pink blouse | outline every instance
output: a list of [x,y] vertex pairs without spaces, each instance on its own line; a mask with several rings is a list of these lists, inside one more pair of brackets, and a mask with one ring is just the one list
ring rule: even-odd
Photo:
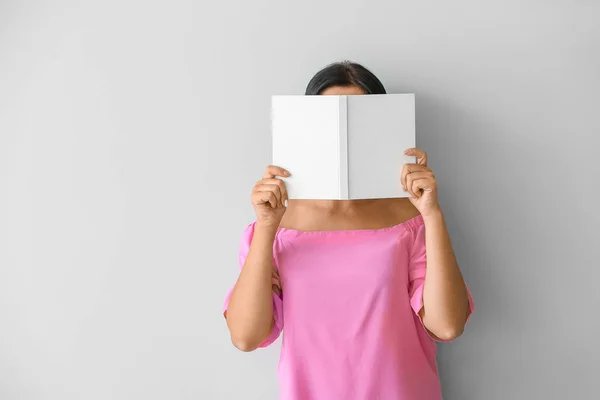
[[[278,371],[280,382],[280,400],[441,400],[442,396],[435,357],[436,351],[435,342],[423,326],[418,314],[423,305],[422,295],[426,271],[425,229],[422,217],[418,216],[401,224],[385,229],[306,232],[282,228],[278,230],[274,244],[274,261],[281,277],[282,296],[273,294],[275,325],[271,335],[260,347],[268,346],[284,331]],[[244,232],[238,262],[243,266],[253,235],[254,223]],[[226,298],[224,308],[228,305],[231,289]],[[469,293],[470,310],[475,310]]]

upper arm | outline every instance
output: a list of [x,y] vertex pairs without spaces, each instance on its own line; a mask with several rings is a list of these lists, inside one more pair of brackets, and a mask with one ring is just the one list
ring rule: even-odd
[[[283,328],[283,292],[281,286],[281,281],[277,267],[273,260],[272,285],[273,319],[271,325],[270,334],[262,344],[258,347],[266,347],[275,341],[279,336]],[[247,227],[242,236],[238,258],[239,268],[242,269],[249,251],[254,231],[254,223]],[[227,310],[232,292],[235,286],[231,287],[226,295],[223,307],[223,315],[227,319]]]

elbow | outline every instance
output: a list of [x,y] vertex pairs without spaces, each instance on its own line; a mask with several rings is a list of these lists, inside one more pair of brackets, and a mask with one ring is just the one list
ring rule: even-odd
[[239,350],[243,352],[251,352],[257,349],[258,348],[258,344],[254,343],[253,341],[242,338],[236,338],[232,337],[232,342],[235,347]]
[[250,329],[242,327],[236,326],[232,326],[230,319],[227,320],[230,334],[231,341],[234,346],[238,349],[243,352],[251,352],[259,348],[261,344],[265,341],[268,334],[266,333],[262,335],[254,329]]
[[436,337],[443,341],[452,341],[456,339],[462,335],[464,331],[464,325],[450,325],[432,332]]
[[462,335],[463,331],[464,330],[447,330],[449,331],[444,331],[441,335],[437,335],[441,340],[446,341],[452,341],[456,339]]
[[231,340],[232,344],[239,350],[243,352],[251,352],[257,349],[262,342],[254,335],[250,332],[234,332],[230,330]]
[[231,317],[226,314],[223,316],[225,316],[230,335],[231,343],[239,350],[245,352],[251,352],[257,349],[260,343],[256,343],[257,341],[255,340],[251,330],[245,329],[233,323]]
[[248,331],[238,332],[234,333],[230,331],[231,335],[231,341],[234,346],[239,350],[243,352],[251,352],[259,348],[262,343],[264,343],[268,336],[269,335],[261,335],[256,333],[258,332]]

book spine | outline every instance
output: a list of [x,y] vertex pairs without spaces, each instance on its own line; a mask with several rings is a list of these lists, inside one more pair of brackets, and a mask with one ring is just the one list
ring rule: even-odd
[[270,131],[271,135],[271,145],[272,143],[271,152],[271,164],[275,166],[275,144],[274,127],[274,123],[273,113],[275,100],[274,96],[271,96],[270,118],[270,123],[271,127]]
[[342,200],[349,200],[348,150],[348,125],[347,121],[348,112],[347,108],[348,108],[347,96],[340,96],[339,101],[339,111],[338,115],[339,119],[338,128],[339,136],[338,134],[339,174],[339,198]]

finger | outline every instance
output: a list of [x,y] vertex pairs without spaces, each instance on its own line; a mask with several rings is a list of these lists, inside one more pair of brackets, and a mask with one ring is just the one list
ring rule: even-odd
[[275,195],[278,206],[279,204],[283,206],[282,198],[282,194],[279,186],[275,184],[260,184],[255,187],[255,190],[259,192],[271,192]]
[[407,175],[407,185],[411,196],[418,198],[422,195],[421,190],[430,187],[435,180],[433,173],[429,171],[423,171],[411,173]]
[[273,209],[277,209],[277,199],[274,193],[270,191],[255,191],[252,196],[252,201],[254,205],[269,204]]
[[404,191],[408,191],[409,187],[407,184],[407,176],[413,172],[415,171],[416,164],[405,164],[403,167],[401,175],[401,181]]
[[276,295],[281,295],[281,289],[278,285],[274,284],[272,284],[272,289],[273,293],[278,294]]
[[275,279],[279,284],[280,280],[280,275],[278,269],[276,267],[272,267],[272,275],[273,279]]
[[281,283],[279,274],[276,268],[273,268],[272,273],[272,287],[273,291],[277,294],[281,294],[282,289],[281,287]]
[[421,197],[423,191],[430,189],[432,182],[432,180],[428,178],[423,178],[425,179],[417,179],[413,180],[412,185],[412,190],[416,195],[417,193],[417,198]]
[[428,171],[417,171],[415,172],[411,172],[411,173],[407,175],[410,176],[413,182],[416,180],[421,179],[430,179],[434,178],[434,174],[432,172]]
[[408,174],[406,177],[406,190],[404,191],[408,191],[411,197],[416,198],[418,197],[414,191],[413,190],[413,186],[414,178],[413,174]]
[[409,174],[417,172],[433,172],[428,167],[416,164],[405,164],[402,169],[401,176],[401,183],[403,187],[404,191],[408,191],[408,187],[406,182],[406,178]]
[[261,184],[263,185],[258,185],[257,190],[261,192],[273,192],[274,195],[277,200],[277,204],[283,206],[283,202],[282,197],[281,190],[278,185],[273,185]]
[[269,165],[266,169],[264,173],[263,178],[275,178],[276,176],[289,177],[290,175],[289,171],[277,166]]
[[258,182],[257,184],[262,184],[277,185],[279,188],[281,195],[281,205],[284,206],[285,201],[288,200],[288,195],[286,186],[284,181],[280,179],[264,179]]
[[262,192],[258,191],[252,193],[251,200],[253,205],[258,206],[263,205],[267,205],[271,206],[269,202],[269,197],[273,194],[269,192]]
[[[260,199],[264,202],[262,203],[269,203],[272,209],[276,209],[278,204],[277,199],[274,193],[272,192],[261,192],[263,193],[267,195],[268,196],[264,199]],[[264,201],[267,200],[266,202]]]
[[417,163],[418,165],[427,166],[428,161],[427,158],[427,153],[420,149],[416,148],[410,148],[405,151],[404,154],[408,156],[413,156],[417,158]]

